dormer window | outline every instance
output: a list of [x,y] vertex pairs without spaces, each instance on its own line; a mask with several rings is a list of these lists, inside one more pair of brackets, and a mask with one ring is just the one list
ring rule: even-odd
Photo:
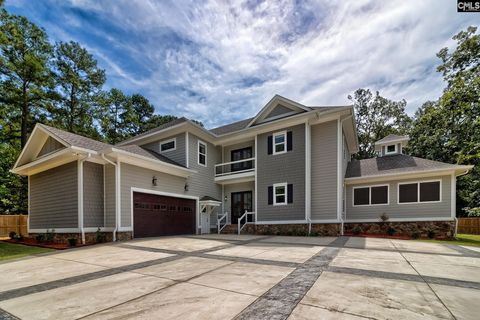
[[396,154],[397,152],[397,145],[395,144],[391,144],[393,145],[387,145],[385,154]]

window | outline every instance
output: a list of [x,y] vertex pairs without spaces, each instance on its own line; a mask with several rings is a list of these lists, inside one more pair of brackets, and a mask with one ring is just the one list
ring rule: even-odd
[[441,201],[441,187],[439,179],[438,181],[432,181],[409,183],[403,183],[398,185],[398,203],[401,204],[410,203],[433,202],[437,202]]
[[380,185],[378,186],[356,187],[353,188],[353,206],[374,205],[389,205],[389,185]]
[[204,142],[200,141],[198,141],[198,164],[205,166],[207,165],[207,146]]
[[172,139],[160,142],[160,150],[161,154],[163,152],[172,151],[176,149],[176,139],[174,138]]
[[286,140],[287,142],[286,132],[282,132],[278,133],[275,133],[273,136],[273,140],[274,144],[273,149],[273,154],[278,154],[286,152]]
[[273,200],[274,200],[273,204],[276,205],[283,205],[287,204],[287,183],[282,183],[280,184],[275,184],[273,185],[274,195]]
[[391,145],[387,145],[385,154],[392,154],[397,153],[397,145],[395,144]]

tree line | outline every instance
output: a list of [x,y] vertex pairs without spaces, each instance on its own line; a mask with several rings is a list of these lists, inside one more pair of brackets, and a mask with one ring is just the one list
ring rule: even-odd
[[[75,133],[113,144],[175,119],[173,115],[158,115],[147,98],[139,94],[128,95],[116,88],[105,90],[106,74],[92,55],[78,43],[72,41],[52,43],[45,31],[24,17],[8,13],[5,9],[1,9],[0,18],[0,213],[27,212],[27,180],[9,172],[37,121]],[[480,38],[475,27],[470,27],[453,37],[457,44],[455,50],[441,49],[437,55],[440,60],[437,70],[442,73],[445,83],[443,93],[437,100],[425,102],[411,118],[406,112],[406,100],[394,101],[368,89],[358,89],[348,97],[354,105],[360,146],[360,150],[355,156],[358,160],[375,156],[374,142],[392,133],[409,135],[411,139],[407,151],[411,155],[454,164],[475,164],[471,173],[458,179],[457,200],[458,212],[462,214],[480,214]]]

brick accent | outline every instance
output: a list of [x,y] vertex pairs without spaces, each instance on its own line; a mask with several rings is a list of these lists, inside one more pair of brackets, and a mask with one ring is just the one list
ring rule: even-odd
[[345,223],[344,228],[344,233],[353,233],[354,227],[359,226],[362,234],[382,235],[386,235],[389,228],[392,227],[395,231],[394,235],[410,237],[415,237],[415,233],[419,238],[429,238],[429,234],[436,239],[449,239],[454,236],[455,226],[455,221],[419,221],[417,222],[383,222],[361,223]]

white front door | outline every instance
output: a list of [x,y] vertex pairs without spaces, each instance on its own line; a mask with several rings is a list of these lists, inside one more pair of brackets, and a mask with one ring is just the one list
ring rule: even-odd
[[[202,234],[206,234],[210,233],[210,214],[206,212],[202,212],[201,215],[201,224],[202,228],[201,232]],[[207,209],[206,211],[208,211]]]

